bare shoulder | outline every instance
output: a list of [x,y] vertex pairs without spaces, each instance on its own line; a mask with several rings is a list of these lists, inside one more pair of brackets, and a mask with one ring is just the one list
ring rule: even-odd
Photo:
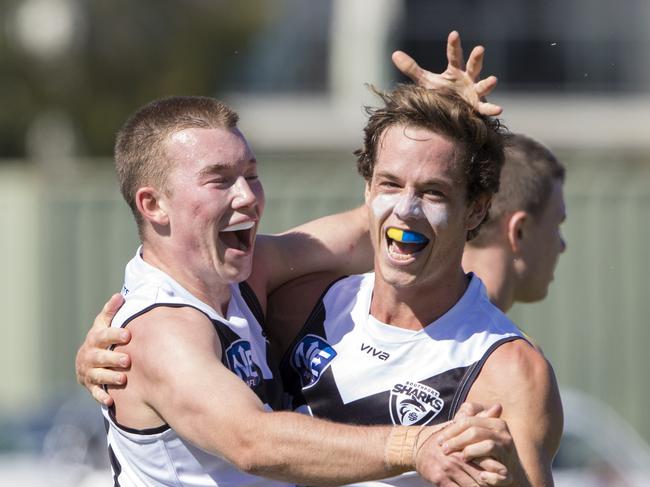
[[130,342],[119,349],[129,354],[131,358],[131,366],[127,373],[128,381],[126,385],[110,389],[115,402],[115,415],[122,424],[137,428],[148,428],[158,426],[166,421],[160,411],[160,406],[179,389],[179,381],[187,381],[188,374],[181,370],[201,356],[220,357],[221,351],[217,334],[208,317],[197,309],[185,306],[181,307],[157,306],[135,318],[128,325],[132,338]]
[[182,352],[187,348],[193,348],[198,347],[202,349],[209,346],[212,350],[214,340],[219,340],[210,318],[202,312],[193,307],[187,306],[174,307],[170,306],[157,306],[134,319],[128,324],[132,337],[130,343],[124,348],[132,357],[134,364],[151,359],[157,362],[162,353],[174,355]]
[[489,357],[483,367],[481,374],[485,379],[513,381],[522,382],[526,385],[534,386],[540,380],[547,385],[553,373],[551,365],[540,351],[525,340],[514,340],[500,345]]
[[146,312],[135,318],[128,325],[129,328],[141,330],[143,332],[160,331],[164,330],[173,331],[181,331],[189,326],[198,326],[201,324],[208,324],[212,322],[207,315],[198,309],[192,306],[184,306],[156,305]]
[[[219,363],[222,356],[221,343],[218,335],[210,319],[202,312],[189,306],[173,307],[159,305],[135,319],[128,325],[133,337],[128,345],[132,363],[128,381],[132,383],[138,381],[147,395],[152,395],[152,389],[164,385],[178,387],[177,381],[189,375],[193,364],[202,363]],[[178,372],[187,369],[186,374]]]
[[524,423],[531,426],[526,428],[533,441],[541,443],[548,454],[553,455],[559,446],[563,425],[563,414],[559,391],[554,372],[550,363],[540,351],[525,340],[514,340],[498,347],[486,361],[469,394],[468,399],[486,404],[499,403],[503,404],[504,418],[509,423]]

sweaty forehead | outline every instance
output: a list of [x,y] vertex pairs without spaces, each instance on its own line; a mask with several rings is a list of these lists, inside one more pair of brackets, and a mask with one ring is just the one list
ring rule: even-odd
[[195,161],[212,164],[235,164],[241,162],[247,162],[255,158],[245,138],[237,128],[228,129],[224,128],[187,128],[173,133],[167,138],[166,149],[167,154],[178,161]]

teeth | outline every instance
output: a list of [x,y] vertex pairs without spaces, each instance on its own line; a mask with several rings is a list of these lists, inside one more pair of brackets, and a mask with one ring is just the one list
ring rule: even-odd
[[388,252],[393,259],[395,260],[402,261],[406,261],[411,259],[412,257],[413,259],[412,254],[403,254],[395,251],[397,250],[391,247],[393,246],[389,247]]
[[247,230],[253,227],[255,222],[251,221],[245,221],[247,222],[237,223],[239,224],[234,224],[223,229],[221,232],[231,232],[243,230]]

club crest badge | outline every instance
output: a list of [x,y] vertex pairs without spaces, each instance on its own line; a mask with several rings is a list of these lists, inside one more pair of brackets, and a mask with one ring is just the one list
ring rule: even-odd
[[336,351],[326,342],[321,338],[315,335],[309,334],[304,337],[296,346],[293,351],[291,358],[291,364],[295,371],[300,375],[301,383],[303,388],[310,387],[317,383],[322,374],[327,368],[336,355]]
[[392,421],[396,425],[403,425],[407,426],[416,425],[426,425],[441,412],[444,406],[444,402],[438,391],[426,385],[420,383],[408,381],[395,384],[391,390],[390,397],[390,412]]
[[241,378],[249,387],[253,388],[260,384],[262,377],[262,373],[260,368],[254,361],[250,343],[245,340],[237,340],[230,345],[226,351],[227,360],[229,369]]

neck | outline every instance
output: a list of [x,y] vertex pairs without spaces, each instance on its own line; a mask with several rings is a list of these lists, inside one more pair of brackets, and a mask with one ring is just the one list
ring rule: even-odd
[[142,257],[144,261],[166,273],[198,299],[209,305],[223,317],[226,317],[231,295],[229,284],[220,281],[203,267],[195,265],[191,258],[188,259],[187,252],[176,251],[170,246],[157,245],[153,242],[144,242],[142,248]]
[[478,248],[466,245],[462,263],[463,269],[467,272],[472,272],[478,276],[485,284],[490,301],[504,313],[508,311],[512,306],[514,302],[514,278],[511,254],[501,246],[497,245],[492,245],[485,247]]
[[420,330],[444,315],[462,296],[467,288],[468,280],[462,269],[459,267],[449,275],[434,282],[430,282],[404,287],[396,287],[386,282],[381,276],[379,272],[375,272],[375,282],[370,311],[373,317],[385,323],[405,329]]

